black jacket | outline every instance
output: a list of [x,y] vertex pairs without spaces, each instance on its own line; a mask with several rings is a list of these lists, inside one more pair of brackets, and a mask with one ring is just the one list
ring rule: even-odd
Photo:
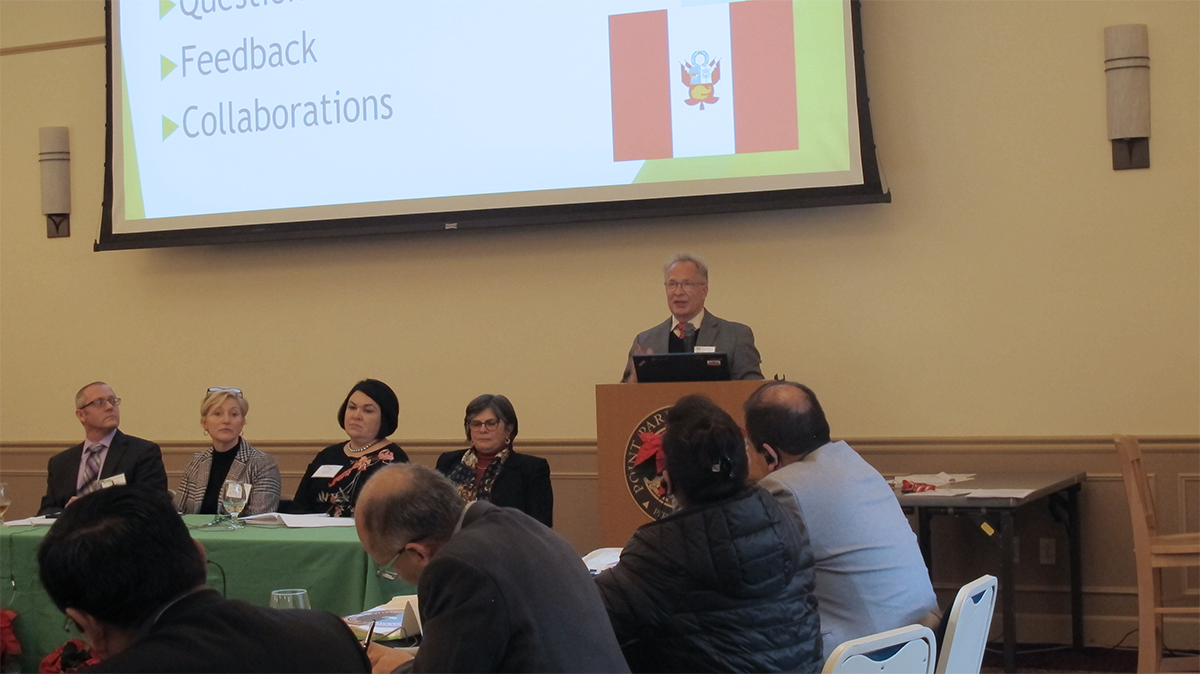
[[[518,453],[513,451],[505,463],[493,486],[490,502],[501,507],[510,507],[518,509],[549,527],[553,527],[553,495],[548,461],[542,458]],[[443,453],[437,460],[436,469],[447,476],[461,460],[467,449]]]
[[[117,430],[114,435],[99,476],[101,479],[124,473],[127,484],[167,492],[168,483],[159,444],[129,435]],[[70,498],[76,495],[78,474],[83,452],[83,442],[52,456],[48,463],[47,476],[47,491],[41,502],[38,514],[43,515],[62,510]]]
[[686,509],[640,527],[625,547],[618,565],[595,578],[617,636],[633,672],[818,672],[823,664],[819,617],[814,592],[814,560],[803,525],[788,517],[765,490],[753,485],[727,500]]
[[223,598],[213,589],[205,589],[181,599],[164,610],[158,618],[143,628],[142,633],[133,645],[86,671],[94,672],[370,672],[370,664],[355,636],[338,617],[321,611],[271,609]]

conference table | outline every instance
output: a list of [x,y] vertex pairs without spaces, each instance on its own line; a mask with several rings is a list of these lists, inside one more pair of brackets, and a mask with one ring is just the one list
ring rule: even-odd
[[[230,530],[227,525],[201,527],[214,519],[209,515],[193,515],[182,518],[192,529],[192,536],[204,545],[209,559],[208,585],[232,598],[267,607],[272,589],[307,588],[313,608],[344,616],[377,606],[397,595],[416,593],[413,586],[401,580],[390,581],[376,577],[374,564],[361,548],[354,527],[287,528],[279,525],[252,525]],[[22,646],[22,671],[37,671],[38,661],[77,633],[64,631],[65,615],[58,610],[40,585],[37,566],[37,547],[49,528],[45,526],[8,526],[0,529],[0,606],[18,612],[13,628]]]
[[1016,612],[1015,567],[1013,558],[1014,522],[1018,512],[1043,500],[1054,518],[1065,526],[1068,542],[1073,647],[1083,647],[1082,583],[1081,574],[1081,539],[1078,500],[1085,473],[1022,472],[1010,473],[978,474],[972,479],[952,486],[970,490],[1006,490],[1013,494],[980,498],[967,495],[939,495],[937,491],[896,495],[903,509],[917,516],[919,546],[932,578],[933,570],[931,520],[938,516],[957,516],[971,518],[986,535],[996,541],[1001,552],[997,575],[1003,634],[1003,663],[1006,672],[1016,672]]

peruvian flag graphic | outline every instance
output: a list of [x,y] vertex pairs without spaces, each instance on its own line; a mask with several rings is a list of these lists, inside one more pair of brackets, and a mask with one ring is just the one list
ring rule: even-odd
[[609,16],[609,29],[614,161],[708,156],[798,149],[795,58],[792,5],[791,0],[756,0]]

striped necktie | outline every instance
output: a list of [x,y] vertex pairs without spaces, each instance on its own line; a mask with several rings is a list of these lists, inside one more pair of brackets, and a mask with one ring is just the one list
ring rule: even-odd
[[680,322],[675,328],[674,332],[676,336],[680,339],[684,339],[686,334],[685,326],[685,322]]
[[86,450],[87,456],[85,462],[85,467],[83,485],[79,490],[80,494],[87,493],[89,487],[100,476],[101,466],[100,454],[106,447],[102,444],[94,444]]

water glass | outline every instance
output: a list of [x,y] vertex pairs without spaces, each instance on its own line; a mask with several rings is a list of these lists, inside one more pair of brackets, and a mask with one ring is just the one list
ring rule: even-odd
[[238,528],[242,524],[236,519],[246,506],[251,487],[250,483],[230,480],[224,483],[221,489],[221,503],[227,513],[234,518],[230,524],[230,528]]
[[0,527],[6,526],[4,522],[3,517],[8,508],[11,504],[11,500],[6,492],[7,487],[7,483],[0,482]]
[[271,592],[270,607],[279,609],[311,609],[311,604],[307,590],[303,589],[280,589]]

